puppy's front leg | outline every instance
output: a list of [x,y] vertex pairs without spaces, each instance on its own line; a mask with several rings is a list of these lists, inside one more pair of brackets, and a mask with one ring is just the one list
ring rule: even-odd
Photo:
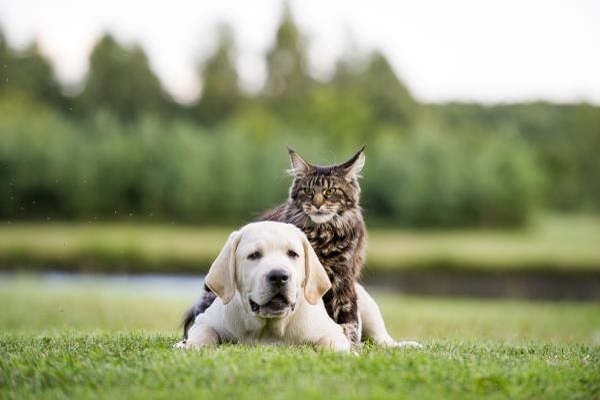
[[212,328],[206,325],[202,324],[194,324],[189,330],[187,339],[179,342],[174,346],[177,348],[197,348],[209,346],[216,346],[219,342],[219,336],[217,332]]

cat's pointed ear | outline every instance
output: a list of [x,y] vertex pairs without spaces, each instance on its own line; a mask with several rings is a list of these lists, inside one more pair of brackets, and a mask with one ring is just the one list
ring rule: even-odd
[[351,178],[356,178],[360,177],[360,173],[364,166],[366,158],[364,153],[366,146],[364,146],[348,160],[343,163],[338,165],[336,168],[343,173],[346,177]]
[[303,176],[307,174],[311,168],[310,164],[309,164],[304,160],[292,149],[288,146],[288,152],[290,157],[291,165],[291,169],[287,171],[293,176]]

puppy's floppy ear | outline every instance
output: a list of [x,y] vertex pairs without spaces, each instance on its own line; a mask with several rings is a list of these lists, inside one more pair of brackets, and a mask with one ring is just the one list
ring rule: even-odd
[[229,303],[235,294],[236,290],[236,252],[241,235],[240,231],[235,231],[230,235],[228,240],[218,256],[212,264],[204,282],[208,288],[220,298],[224,304]]
[[315,305],[331,287],[331,283],[325,270],[318,258],[314,250],[305,235],[303,235],[303,244],[305,259],[305,270],[304,293],[305,297],[310,304]]

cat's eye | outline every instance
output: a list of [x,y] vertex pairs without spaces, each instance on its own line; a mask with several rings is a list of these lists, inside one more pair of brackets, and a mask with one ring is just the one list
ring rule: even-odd
[[250,260],[256,260],[261,258],[262,256],[261,252],[257,251],[256,251],[252,253],[246,257]]
[[323,192],[326,197],[328,197],[332,195],[336,192],[336,189],[334,188],[327,188],[329,189],[325,189],[324,192]]
[[296,253],[296,252],[292,250],[288,250],[287,255],[291,258],[295,258],[299,257],[298,253]]
[[313,188],[305,188],[304,191],[306,194],[311,196],[314,195],[315,192]]

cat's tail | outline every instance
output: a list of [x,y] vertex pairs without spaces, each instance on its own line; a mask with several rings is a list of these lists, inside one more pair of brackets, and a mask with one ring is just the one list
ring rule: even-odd
[[184,314],[182,323],[183,327],[183,335],[184,339],[187,339],[187,334],[189,329],[193,324],[197,316],[205,311],[213,303],[217,296],[204,284],[203,286],[202,293],[197,303],[191,306]]

